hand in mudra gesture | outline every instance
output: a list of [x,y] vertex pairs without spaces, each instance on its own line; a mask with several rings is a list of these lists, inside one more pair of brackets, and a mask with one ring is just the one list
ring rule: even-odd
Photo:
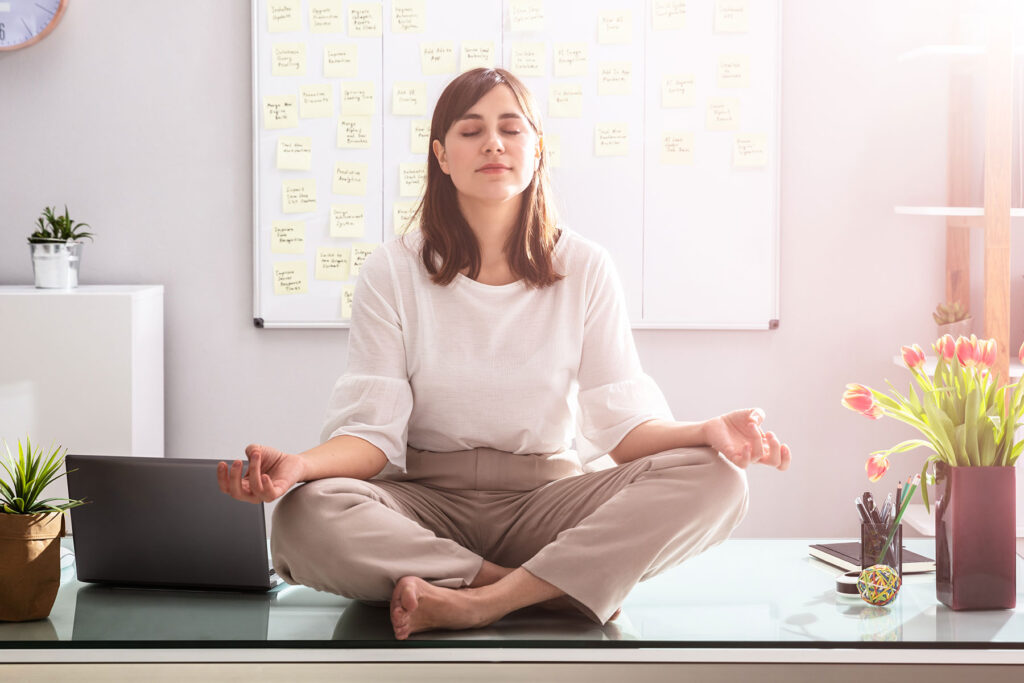
[[284,453],[274,448],[255,444],[250,444],[245,451],[249,464],[248,472],[242,476],[242,460],[235,460],[229,468],[226,462],[218,462],[217,477],[221,491],[238,500],[255,503],[272,501],[281,496],[303,477],[303,463],[298,455]]
[[710,445],[739,467],[744,468],[754,462],[775,467],[780,470],[788,469],[791,459],[790,447],[781,443],[773,432],[764,432],[761,428],[765,415],[760,408],[733,411],[709,420],[704,427]]

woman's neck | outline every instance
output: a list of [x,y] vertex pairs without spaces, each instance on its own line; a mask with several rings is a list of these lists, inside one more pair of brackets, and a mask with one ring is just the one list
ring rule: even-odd
[[514,229],[519,217],[522,195],[502,202],[483,202],[459,195],[458,202],[463,216],[476,237],[480,250],[482,269],[508,268],[504,250],[507,239]]

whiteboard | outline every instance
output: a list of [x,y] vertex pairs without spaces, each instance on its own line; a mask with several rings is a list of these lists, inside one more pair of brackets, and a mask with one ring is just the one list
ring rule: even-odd
[[428,127],[434,104],[446,84],[462,70],[468,55],[514,71],[527,85],[540,105],[556,206],[565,225],[608,248],[617,267],[633,328],[770,329],[778,325],[780,0],[386,0],[380,3],[327,0],[253,0],[253,183],[254,323],[262,327],[347,327],[358,262],[376,246],[395,237],[418,194],[415,182],[426,165],[426,149],[416,146],[415,127]]

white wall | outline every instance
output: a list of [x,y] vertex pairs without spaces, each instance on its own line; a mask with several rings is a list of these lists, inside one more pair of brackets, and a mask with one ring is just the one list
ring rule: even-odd
[[[71,3],[59,28],[39,44],[0,58],[0,284],[29,284],[32,270],[24,240],[44,205],[67,203],[74,216],[93,225],[97,240],[85,248],[82,283],[163,283],[166,287],[166,454],[179,457],[234,458],[254,440],[298,451],[315,444],[329,390],[344,367],[347,331],[255,329],[252,324],[250,2],[91,0]],[[895,216],[893,205],[944,201],[946,129],[945,62],[898,64],[899,51],[944,37],[950,23],[950,0],[837,2],[786,0],[783,8],[782,105],[781,328],[772,332],[637,331],[644,368],[660,383],[679,419],[703,419],[734,408],[759,405],[795,454],[786,474],[758,466],[750,470],[752,506],[737,536],[853,536],[857,528],[851,498],[869,487],[881,492],[920,467],[921,457],[899,457],[885,486],[868,486],[863,466],[867,453],[911,436],[901,425],[871,422],[839,406],[844,385],[851,380],[884,387],[884,377],[904,385],[910,376],[889,361],[903,343],[929,344],[935,335],[929,313],[943,296],[944,234],[942,220]],[[976,277],[980,294],[980,242],[975,245]],[[1013,319],[1013,342],[1022,338],[1021,320]]]

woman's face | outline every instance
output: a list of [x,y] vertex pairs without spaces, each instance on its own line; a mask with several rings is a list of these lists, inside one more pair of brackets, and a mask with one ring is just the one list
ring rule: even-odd
[[510,88],[502,84],[493,88],[470,108],[462,117],[453,123],[446,134],[443,146],[435,139],[432,146],[442,171],[450,176],[462,201],[473,200],[489,203],[506,201],[519,196],[531,181],[540,159],[539,138],[521,110]]

